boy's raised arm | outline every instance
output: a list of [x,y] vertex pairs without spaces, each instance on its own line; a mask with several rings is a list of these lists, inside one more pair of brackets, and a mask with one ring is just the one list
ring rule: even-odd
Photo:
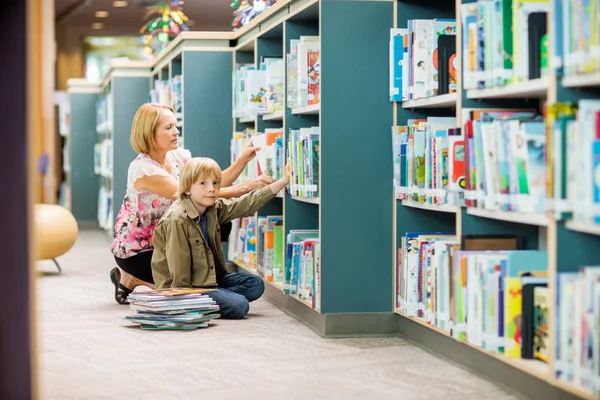
[[267,186],[251,192],[241,197],[227,200],[221,200],[220,204],[218,208],[219,223],[223,224],[232,220],[254,214],[277,194],[277,193],[290,183],[290,166],[289,163],[286,167],[285,177]]
[[157,288],[191,288],[191,267],[192,263],[190,246],[187,235],[181,223],[176,221],[161,221],[155,230],[153,242],[154,246],[154,251],[152,259],[152,264],[153,276]]

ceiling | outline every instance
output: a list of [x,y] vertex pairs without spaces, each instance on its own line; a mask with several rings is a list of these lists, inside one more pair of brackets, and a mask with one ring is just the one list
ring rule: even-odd
[[[81,36],[101,36],[116,35],[139,36],[141,28],[148,19],[156,18],[157,13],[144,20],[149,5],[158,4],[159,0],[129,0],[126,7],[113,7],[113,0],[55,0],[55,18],[57,26],[68,30]],[[232,31],[230,23],[233,18],[233,10],[230,6],[231,0],[183,0],[182,9],[192,22],[189,30],[220,31]],[[105,18],[99,18],[94,15],[98,11],[106,11],[110,14]],[[102,29],[93,29],[92,24],[99,22],[103,24]]]

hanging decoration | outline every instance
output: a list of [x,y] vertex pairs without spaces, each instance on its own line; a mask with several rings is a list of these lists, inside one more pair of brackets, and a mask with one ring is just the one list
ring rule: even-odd
[[141,35],[140,42],[143,46],[142,52],[144,56],[150,58],[159,53],[178,35],[183,31],[190,30],[186,24],[188,17],[182,12],[181,0],[172,0],[170,1],[161,1],[155,6],[149,7],[145,19],[154,14],[160,15],[148,21],[140,30]]
[[246,25],[254,18],[259,15],[271,6],[277,2],[277,0],[233,0],[229,7],[236,10],[233,13],[234,17],[231,23],[234,29]]

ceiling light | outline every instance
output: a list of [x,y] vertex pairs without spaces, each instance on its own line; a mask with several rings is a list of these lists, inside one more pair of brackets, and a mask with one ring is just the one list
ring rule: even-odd
[[114,1],[113,4],[114,7],[126,7],[128,4],[128,2],[126,1]]
[[105,18],[109,16],[109,13],[106,11],[98,11],[95,13],[95,17],[100,18]]
[[101,29],[103,28],[103,24],[101,23],[94,23],[91,25],[92,29],[97,29],[95,30]]

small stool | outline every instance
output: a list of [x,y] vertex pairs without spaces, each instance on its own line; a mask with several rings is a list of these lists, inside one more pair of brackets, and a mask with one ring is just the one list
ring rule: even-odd
[[62,270],[56,259],[58,257],[64,254],[74,246],[78,233],[78,227],[77,222],[71,212],[62,206],[54,204],[34,204],[34,239],[36,260],[52,260],[61,274]]

